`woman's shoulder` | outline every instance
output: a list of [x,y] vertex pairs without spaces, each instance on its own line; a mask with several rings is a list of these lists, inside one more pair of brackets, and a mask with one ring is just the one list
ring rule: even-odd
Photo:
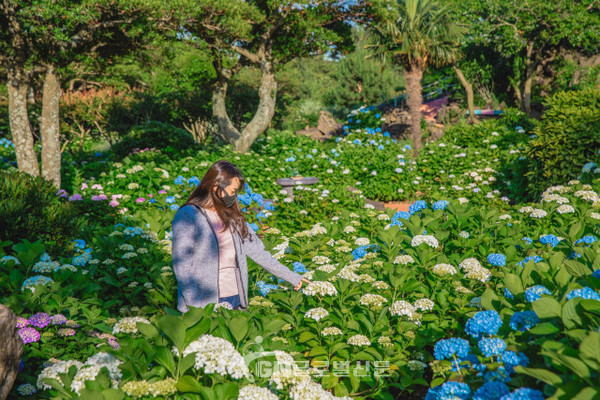
[[176,211],[174,218],[177,219],[182,219],[180,218],[187,219],[195,219],[196,215],[199,210],[197,210],[195,205],[190,204],[185,204]]

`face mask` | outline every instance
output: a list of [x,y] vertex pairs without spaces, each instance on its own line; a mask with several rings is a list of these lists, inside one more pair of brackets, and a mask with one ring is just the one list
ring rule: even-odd
[[231,207],[235,204],[235,200],[236,196],[235,194],[230,196],[224,190],[225,196],[221,198],[226,207],[230,208]]

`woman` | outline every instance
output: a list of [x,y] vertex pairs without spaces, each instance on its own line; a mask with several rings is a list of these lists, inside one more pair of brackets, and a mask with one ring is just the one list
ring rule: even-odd
[[188,306],[203,307],[210,303],[228,302],[234,309],[248,309],[248,276],[246,256],[274,275],[292,284],[295,290],[302,288],[302,282],[311,282],[284,266],[265,249],[263,243],[246,221],[238,206],[237,193],[245,184],[244,177],[235,165],[225,160],[220,160],[213,164],[183,206],[178,209],[172,223],[172,251],[173,267],[178,285],[178,311],[187,312]]

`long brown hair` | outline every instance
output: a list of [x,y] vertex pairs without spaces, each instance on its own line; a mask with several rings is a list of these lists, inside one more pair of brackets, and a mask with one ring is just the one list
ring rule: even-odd
[[236,195],[234,205],[227,208],[212,187],[216,185],[224,191],[236,176],[240,182],[240,188],[244,188],[245,182],[243,175],[236,165],[226,160],[219,160],[212,165],[206,173],[195,190],[191,194],[184,206],[189,204],[203,207],[209,203],[209,198],[212,200],[213,206],[223,223],[223,231],[229,230],[230,225],[243,238],[249,238],[250,234],[247,226],[247,222],[240,210],[237,197]]

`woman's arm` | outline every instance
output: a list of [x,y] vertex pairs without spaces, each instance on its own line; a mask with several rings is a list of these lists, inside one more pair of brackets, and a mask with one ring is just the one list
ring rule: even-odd
[[279,262],[276,258],[273,257],[271,253],[266,250],[261,240],[249,225],[248,228],[252,237],[252,242],[247,240],[242,242],[246,253],[250,258],[260,266],[272,274],[290,283],[295,287],[302,281],[302,275],[298,274]]
[[172,260],[174,273],[186,304],[194,298],[193,271],[192,266],[196,235],[195,210],[191,207],[183,207],[176,213],[172,223]]

